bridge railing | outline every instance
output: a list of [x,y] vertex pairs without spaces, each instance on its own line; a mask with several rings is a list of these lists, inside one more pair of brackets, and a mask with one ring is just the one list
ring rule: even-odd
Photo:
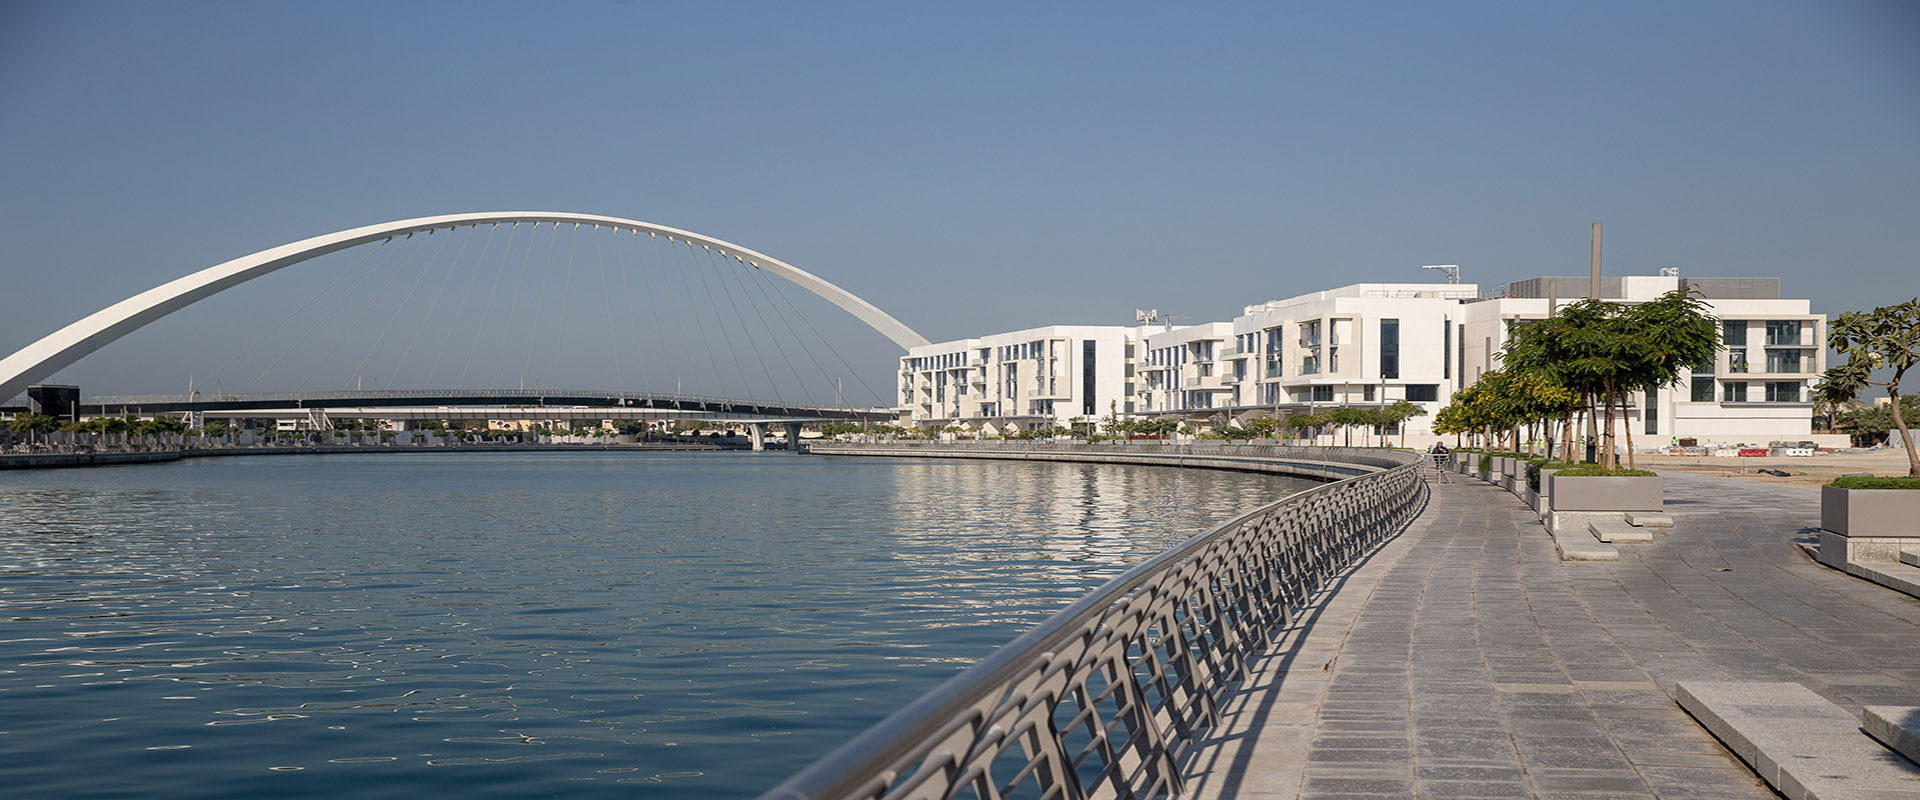
[[816,800],[974,797],[1099,798],[1154,797],[1181,792],[1180,766],[1205,729],[1219,721],[1219,701],[1229,684],[1246,676],[1249,656],[1274,644],[1274,636],[1320,588],[1362,554],[1402,529],[1424,506],[1428,489],[1417,473],[1420,455],[1403,451],[1357,454],[1400,461],[1390,468],[1306,490],[1223,523],[1115,578],[764,795],[760,800]]
[[374,399],[389,400],[419,399],[425,401],[442,400],[449,397],[499,400],[505,403],[523,403],[532,397],[571,401],[586,399],[600,400],[617,405],[622,401],[651,402],[663,401],[717,406],[802,408],[869,413],[892,413],[890,409],[843,406],[814,406],[702,395],[568,389],[538,390],[498,389],[438,389],[390,390],[364,390],[230,393],[224,392],[197,392],[193,394],[104,396],[83,397],[80,404],[91,406],[128,407],[199,402],[227,402],[262,403]]

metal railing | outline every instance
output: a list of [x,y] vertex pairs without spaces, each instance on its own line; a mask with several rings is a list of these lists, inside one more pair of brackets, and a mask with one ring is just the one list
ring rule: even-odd
[[[1417,460],[1410,451],[1386,448],[1362,448],[1268,444],[1214,440],[1171,441],[1165,440],[1144,440],[1087,442],[1078,440],[1013,440],[963,441],[891,440],[862,444],[881,444],[888,448],[977,451],[1042,452],[1079,452],[1090,453],[1200,455],[1257,458],[1280,461],[1334,462],[1385,469],[1396,468]],[[833,443],[822,440],[815,446],[823,449],[830,447]]]
[[1230,520],[1117,577],[762,796],[762,800],[895,800],[956,797],[1120,798],[1165,796],[1182,791],[1180,766],[1205,729],[1218,723],[1220,700],[1231,683],[1246,677],[1248,656],[1275,643],[1274,635],[1333,577],[1365,552],[1402,529],[1423,508],[1429,489],[1417,472],[1427,461],[1415,452],[1347,453],[1369,460],[1392,461],[1392,467],[1307,490]]

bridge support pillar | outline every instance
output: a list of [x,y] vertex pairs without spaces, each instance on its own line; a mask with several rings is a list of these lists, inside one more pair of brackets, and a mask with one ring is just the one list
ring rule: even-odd
[[748,423],[749,436],[751,443],[751,450],[756,451],[761,451],[765,449],[765,443],[769,427],[768,423],[760,422]]
[[788,452],[798,452],[800,447],[802,423],[794,422],[785,423],[785,432]]

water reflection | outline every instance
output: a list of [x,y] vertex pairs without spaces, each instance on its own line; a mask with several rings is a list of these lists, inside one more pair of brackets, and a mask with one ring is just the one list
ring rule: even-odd
[[750,796],[1106,579],[1208,524],[1298,485],[1258,475],[1055,464],[820,459],[788,455],[472,455],[227,458],[156,466],[0,475],[0,716],[0,783],[19,796],[110,794],[207,797],[408,796],[431,790],[501,797],[535,795]]

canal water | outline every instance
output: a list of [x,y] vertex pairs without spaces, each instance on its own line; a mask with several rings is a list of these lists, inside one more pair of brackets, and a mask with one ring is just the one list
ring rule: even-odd
[[8,797],[258,798],[263,797],[749,797],[767,788],[1110,577],[1213,523],[1311,484],[1262,475],[1146,467],[823,457],[776,453],[473,453],[234,457],[144,466],[0,473],[0,786]]

